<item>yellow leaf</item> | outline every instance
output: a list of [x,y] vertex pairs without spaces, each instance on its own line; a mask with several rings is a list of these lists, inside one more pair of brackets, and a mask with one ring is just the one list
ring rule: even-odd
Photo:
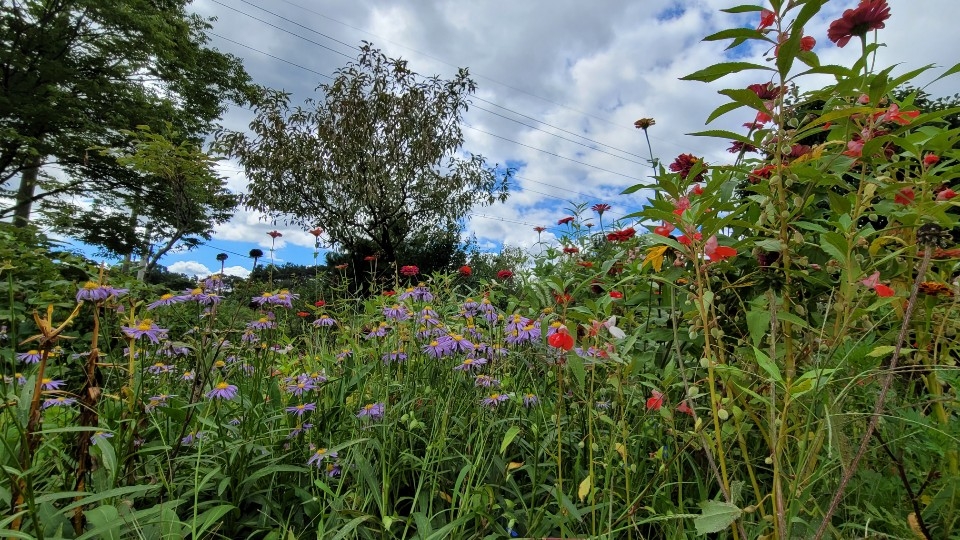
[[521,467],[523,466],[524,462],[510,462],[507,467],[507,471],[511,471]]
[[615,444],[615,449],[620,455],[623,460],[626,461],[626,454],[625,447],[621,442],[620,444],[619,442]]
[[660,272],[663,264],[665,254],[669,246],[665,245],[658,246],[654,246],[648,249],[642,265],[643,267],[649,262],[655,271]]
[[592,483],[591,476],[588,475],[579,485],[578,492],[579,501],[583,502],[585,498],[589,493],[591,489]]
[[442,491],[438,494],[442,499],[448,503],[452,503],[452,497],[448,494]]

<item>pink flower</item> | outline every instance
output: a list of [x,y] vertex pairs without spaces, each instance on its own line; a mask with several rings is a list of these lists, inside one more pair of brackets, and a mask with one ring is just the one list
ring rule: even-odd
[[956,192],[950,188],[945,188],[938,193],[936,197],[936,201],[944,201],[949,200],[957,196]]
[[863,285],[874,290],[880,297],[889,297],[894,295],[895,291],[887,285],[880,283],[879,279],[880,277],[880,272],[876,271],[872,275],[860,281]]
[[886,0],[862,0],[856,8],[845,10],[841,18],[832,22],[828,30],[828,38],[840,47],[844,47],[853,36],[865,36],[869,31],[886,28],[884,21],[890,17],[890,10]]
[[886,112],[874,114],[874,117],[878,123],[889,122],[894,122],[903,125],[907,125],[921,113],[918,111],[911,111],[901,112],[898,105],[894,103],[890,105],[890,106]]
[[686,414],[690,416],[694,416],[694,411],[689,405],[687,401],[683,401],[676,407],[676,411],[682,413]]
[[409,277],[416,276],[419,272],[419,268],[414,265],[409,265],[400,267],[400,273],[405,276]]
[[666,222],[662,222],[660,226],[655,227],[654,232],[655,234],[660,235],[665,237],[669,237],[675,228],[672,224]]
[[736,249],[728,246],[719,246],[716,236],[714,235],[707,240],[704,246],[704,251],[707,257],[713,262],[718,262],[736,255],[737,253]]
[[690,208],[690,202],[687,196],[683,196],[674,202],[675,210],[672,212],[676,215],[680,216],[685,210]]

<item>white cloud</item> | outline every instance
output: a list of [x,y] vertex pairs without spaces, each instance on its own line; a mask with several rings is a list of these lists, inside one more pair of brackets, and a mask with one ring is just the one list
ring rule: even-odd
[[[200,278],[204,278],[217,272],[210,269],[205,265],[197,261],[179,261],[171,264],[168,268],[168,272],[184,274],[189,277]],[[250,274],[252,270],[239,266],[224,267],[224,275],[234,276],[246,279]]]

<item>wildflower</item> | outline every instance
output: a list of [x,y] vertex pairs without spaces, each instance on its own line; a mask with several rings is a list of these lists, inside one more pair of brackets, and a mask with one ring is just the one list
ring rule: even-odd
[[378,256],[376,255],[369,255],[364,257],[364,261],[367,262],[373,262],[377,260]]
[[310,313],[303,311],[299,311],[295,314],[299,317],[304,318],[310,315]]
[[213,389],[206,393],[206,397],[209,399],[224,399],[229,400],[236,397],[238,390],[237,386],[228,383],[223,380],[215,385]]
[[337,324],[335,319],[332,318],[325,314],[321,314],[319,318],[315,320],[312,324],[317,327],[329,327],[334,326]]
[[579,253],[580,249],[574,246],[565,246],[562,250],[564,254],[574,254]]
[[283,236],[283,234],[276,230],[274,230],[267,233],[271,238],[275,240],[275,239]]
[[472,270],[470,266],[464,265],[460,267],[458,271],[460,275],[464,277],[468,277],[472,275]]
[[165,364],[161,362],[156,362],[146,370],[150,373],[156,375],[168,373],[174,370],[174,366],[172,365]]
[[405,352],[398,350],[394,350],[389,352],[382,355],[382,361],[386,364],[392,362],[402,362],[407,360],[407,355]]
[[909,205],[914,201],[915,197],[915,193],[912,187],[908,186],[900,189],[896,194],[894,198],[895,203],[902,205]]
[[707,170],[706,166],[702,166],[700,170],[694,178],[688,179],[688,176],[696,164],[703,163],[701,159],[690,154],[680,154],[669,167],[669,171],[679,173],[680,177],[695,182],[700,182],[704,180],[704,175]]
[[116,289],[112,287],[98,284],[97,282],[87,281],[77,292],[76,298],[77,302],[85,300],[96,302],[105,300],[111,297],[118,297],[127,293],[128,289]]
[[317,300],[314,304],[314,306],[320,308],[320,307],[324,307],[326,304],[326,302],[324,300],[320,299],[321,300]]
[[862,152],[865,142],[863,139],[852,139],[847,144],[847,149],[841,154],[851,157],[857,158],[862,156]]
[[535,394],[531,393],[524,394],[522,399],[524,407],[531,407],[535,405],[539,402],[539,398]]
[[646,130],[657,122],[652,118],[642,118],[636,121],[635,121],[634,125],[637,129],[641,129]]
[[385,408],[385,404],[381,402],[377,402],[375,403],[368,403],[361,408],[356,416],[359,418],[368,418],[372,420],[376,420],[380,419],[384,416]]
[[703,187],[699,184],[695,184],[691,191],[688,195],[688,197],[693,196],[698,196],[703,195],[704,191]]
[[660,410],[664,402],[665,398],[664,394],[656,390],[651,390],[651,397],[648,398],[646,402],[646,410]]
[[64,407],[69,406],[75,404],[77,400],[73,398],[65,397],[61,396],[56,398],[45,399],[40,409],[46,409],[52,407]]
[[655,227],[653,232],[658,235],[665,237],[669,237],[675,228],[672,224],[666,222],[662,222],[660,226]]
[[578,261],[577,264],[578,265],[585,268],[592,268],[593,266],[593,262],[589,261]]
[[336,477],[340,475],[342,471],[342,469],[339,463],[327,463],[325,473],[328,477],[332,478]]
[[624,297],[623,293],[615,290],[613,290],[609,292],[609,296],[613,299],[621,299]]
[[95,445],[99,442],[108,438],[113,437],[113,433],[102,431],[96,431],[90,438],[90,442]]
[[694,416],[694,412],[686,400],[680,403],[676,408],[676,411],[682,413],[686,414],[690,416]]
[[488,407],[493,408],[497,407],[501,403],[509,399],[509,395],[504,393],[493,393],[486,398],[482,399],[481,404]]
[[189,446],[193,444],[197,440],[204,438],[205,434],[203,431],[198,432],[196,431],[192,431],[181,439],[181,444],[185,446]]
[[317,388],[317,384],[310,378],[299,377],[295,379],[289,379],[285,382],[289,383],[285,386],[285,390],[295,396],[300,396],[305,392],[313,390]]
[[405,266],[401,266],[400,273],[405,276],[410,277],[416,276],[419,272],[419,267],[412,265]]
[[776,16],[775,12],[769,10],[763,9],[761,12],[760,21],[759,25],[757,29],[760,30],[767,28],[773,25],[775,21]]
[[929,153],[924,156],[923,161],[924,165],[931,166],[937,163],[941,158],[935,154]]
[[718,262],[736,255],[737,253],[736,249],[728,246],[719,246],[716,236],[714,235],[707,240],[704,245],[704,254],[713,262]]
[[338,456],[337,452],[333,451],[330,451],[326,448],[318,448],[308,461],[306,465],[315,465],[319,468],[323,468],[321,466],[323,461],[329,459],[333,460],[337,458]]
[[830,24],[827,35],[838,47],[844,47],[853,36],[865,36],[867,32],[885,28],[884,21],[890,17],[890,9],[885,0],[861,0],[857,8],[845,10],[841,18],[834,21]]
[[753,92],[762,100],[767,101],[775,100],[782,93],[782,88],[775,86],[771,83],[756,83],[748,86],[747,89]]
[[296,437],[312,428],[314,424],[308,423],[303,423],[298,425],[287,435],[288,439]]
[[483,358],[466,358],[460,364],[453,368],[454,370],[463,371],[468,371],[472,369],[476,369],[487,363],[487,360]]
[[17,372],[12,376],[3,376],[4,383],[9,384],[13,383],[15,381],[21,385],[25,384],[27,381],[26,377],[21,373]]
[[597,203],[591,207],[591,211],[592,210],[602,216],[603,213],[610,210],[611,206],[605,203]]
[[499,271],[498,271],[496,275],[498,279],[503,280],[507,280],[513,277],[513,272],[509,270],[504,269]]
[[195,378],[195,373],[192,371],[188,370],[183,373],[181,377],[182,381],[193,381]]
[[340,270],[345,270],[349,265],[345,263],[343,264],[335,265],[335,269]]
[[153,343],[159,343],[161,338],[165,338],[168,330],[160,328],[149,319],[144,319],[138,322],[136,326],[128,327],[120,327],[127,337],[134,339],[138,339],[145,336]]
[[376,337],[383,337],[387,334],[390,329],[386,322],[380,322],[378,326],[371,331],[365,335],[365,339],[372,339]]
[[17,355],[17,359],[24,362],[29,364],[33,364],[38,363],[41,359],[41,355],[40,351],[34,349],[28,351],[24,353],[20,353]]
[[575,219],[576,218],[572,216],[568,216],[558,220],[557,224],[560,225],[566,225],[572,223]]
[[931,281],[924,281],[919,284],[919,290],[927,295],[934,296],[944,295],[945,296],[953,296],[953,290],[947,284]]
[[500,385],[500,381],[491,377],[487,375],[477,375],[475,378],[475,386],[480,387],[497,387]]
[[395,304],[390,307],[384,307],[382,311],[385,318],[389,320],[401,321],[406,320],[410,317],[410,314],[406,307],[398,304]]
[[742,141],[732,141],[730,147],[727,151],[734,154],[744,153],[751,152],[756,152],[757,148],[753,145],[741,142]]
[[555,333],[548,338],[548,344],[552,347],[566,351],[570,351],[574,345],[574,339],[565,326],[558,329],[556,333]]
[[306,403],[304,404],[299,404],[294,406],[286,407],[285,411],[295,415],[298,417],[302,417],[306,412],[315,411],[317,406],[313,403]]
[[250,329],[260,330],[267,329],[271,329],[276,328],[276,324],[274,321],[274,317],[273,313],[269,313],[263,317],[259,318],[258,320],[247,323],[246,327]]
[[936,201],[944,201],[949,200],[957,196],[957,193],[949,187],[939,191],[936,196]]
[[41,382],[41,389],[49,391],[54,390],[58,390],[66,383],[61,380],[56,380],[49,378],[43,378]]
[[880,283],[879,279],[880,275],[880,271],[875,271],[872,275],[862,280],[861,283],[865,286],[872,289],[881,297],[889,297],[894,295],[895,291],[887,285]]
[[595,404],[595,408],[602,410],[608,410],[611,406],[611,402],[609,401],[603,400],[601,401],[596,401]]
[[392,290],[384,290],[381,294],[383,295],[381,296],[391,297],[395,295],[396,295],[396,291]]

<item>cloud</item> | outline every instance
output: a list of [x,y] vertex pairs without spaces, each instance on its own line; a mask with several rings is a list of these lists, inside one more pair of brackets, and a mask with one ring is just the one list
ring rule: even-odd
[[[168,271],[172,273],[178,273],[187,275],[188,277],[201,278],[206,277],[212,274],[216,273],[200,262],[199,261],[180,261],[173,263],[168,267]],[[224,267],[224,275],[240,277],[245,279],[250,276],[251,271],[241,266]]]

